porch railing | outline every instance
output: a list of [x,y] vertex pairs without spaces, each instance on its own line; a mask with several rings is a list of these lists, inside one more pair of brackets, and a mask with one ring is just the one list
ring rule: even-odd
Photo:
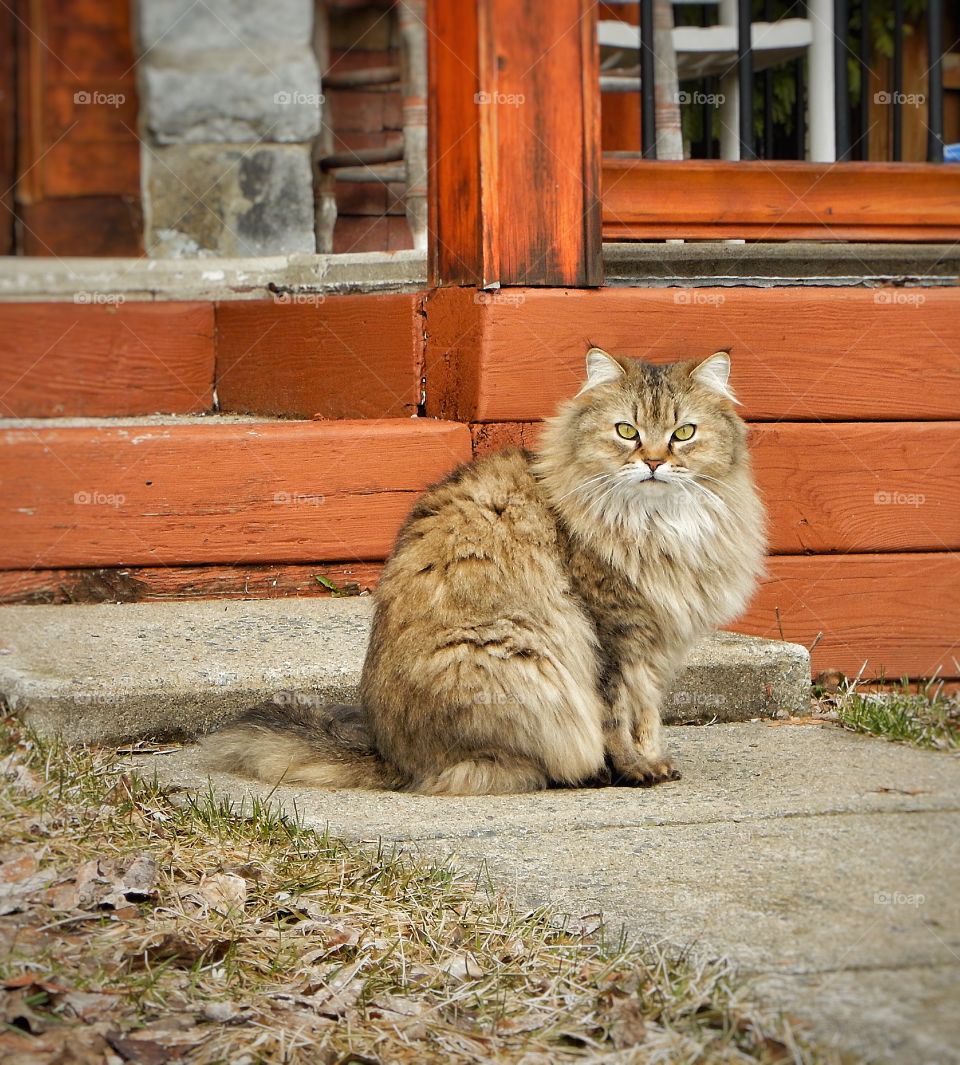
[[[876,58],[872,37],[873,18],[881,10],[876,0],[807,0],[791,6],[788,20],[773,20],[771,0],[763,0],[763,23],[754,22],[755,4],[748,0],[710,0],[693,5],[686,0],[619,0],[620,6],[639,8],[636,48],[639,59],[638,79],[604,77],[604,89],[639,88],[641,119],[641,155],[648,160],[664,156],[658,129],[658,79],[676,77],[677,57],[657,54],[664,33],[658,33],[657,6],[699,9],[702,28],[727,27],[736,31],[735,53],[719,75],[710,74],[699,80],[704,91],[679,94],[679,102],[688,107],[701,99],[699,154],[706,159],[714,155],[716,99],[720,99],[721,158],[774,158],[774,72],[771,62],[771,45],[761,40],[758,52],[758,35],[789,22],[800,30],[795,40],[806,44],[804,57],[787,60],[794,80],[793,149],[787,157],[823,162],[870,160],[871,106],[878,98],[891,109],[890,149],[885,159],[898,162],[904,159],[904,109],[925,105],[926,161],[937,163],[944,161],[944,0],[926,0],[926,84],[925,101],[905,92],[903,43],[906,29],[903,0],[893,0],[892,55],[889,89],[873,92],[872,66]],[[761,102],[760,138],[755,129],[755,89]],[[851,90],[851,67],[858,81],[859,104]],[[808,24],[806,39],[800,22]]]

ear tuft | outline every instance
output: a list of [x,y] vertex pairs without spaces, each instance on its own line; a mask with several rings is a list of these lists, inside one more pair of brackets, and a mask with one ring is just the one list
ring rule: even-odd
[[586,363],[587,378],[577,395],[580,395],[598,385],[614,381],[623,376],[625,372],[623,368],[613,357],[603,350],[597,347],[591,347],[587,354]]
[[730,356],[726,351],[718,351],[698,364],[691,372],[691,378],[704,387],[733,403],[739,403],[729,383],[731,367]]

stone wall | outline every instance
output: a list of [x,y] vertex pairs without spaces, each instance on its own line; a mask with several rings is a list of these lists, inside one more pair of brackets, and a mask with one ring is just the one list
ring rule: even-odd
[[312,46],[313,0],[225,0],[134,0],[138,23],[143,183],[147,253],[154,257],[215,256],[253,256],[316,251],[314,191],[310,148],[321,127],[322,98],[318,68]]

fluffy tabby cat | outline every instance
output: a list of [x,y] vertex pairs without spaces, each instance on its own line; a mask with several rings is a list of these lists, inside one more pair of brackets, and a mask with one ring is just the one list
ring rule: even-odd
[[360,707],[263,704],[205,741],[210,765],[275,783],[398,789],[430,794],[506,793],[601,781],[649,785],[681,776],[662,744],[659,702],[695,639],[739,614],[755,587],[764,554],[763,513],[753,484],[743,422],[734,411],[729,356],[722,351],[702,361],[655,365],[593,349],[587,355],[587,379],[580,392],[547,421],[538,454],[506,450],[461,467],[422,495],[403,527],[377,589],[372,635],[363,670]]

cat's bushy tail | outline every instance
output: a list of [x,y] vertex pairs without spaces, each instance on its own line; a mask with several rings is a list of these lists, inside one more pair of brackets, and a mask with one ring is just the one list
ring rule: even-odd
[[322,788],[356,788],[396,790],[405,783],[380,757],[371,740],[364,711],[360,706],[338,705],[315,705],[309,696],[284,694],[260,704],[200,742],[204,760],[209,768],[249,777],[274,785],[303,785]]

